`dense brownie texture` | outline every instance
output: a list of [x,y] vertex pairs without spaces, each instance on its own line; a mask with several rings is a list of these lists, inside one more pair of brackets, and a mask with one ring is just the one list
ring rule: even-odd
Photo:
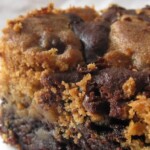
[[150,150],[150,48],[150,6],[136,10],[130,10],[114,5],[100,12],[96,11],[92,7],[78,8],[73,7],[66,10],[57,10],[51,5],[46,8],[33,11],[25,16],[21,16],[15,20],[9,21],[7,26],[3,31],[3,35],[0,41],[0,61],[1,65],[0,76],[0,98],[2,99],[0,121],[0,132],[5,142],[13,145],[22,150],[115,150]]

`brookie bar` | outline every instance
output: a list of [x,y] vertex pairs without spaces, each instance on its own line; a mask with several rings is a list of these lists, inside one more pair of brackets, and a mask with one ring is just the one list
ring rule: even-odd
[[150,6],[136,10],[130,10],[114,5],[110,6],[109,8],[99,12],[90,7],[80,8],[72,7],[66,10],[56,9],[51,5],[40,10],[36,10],[24,16],[21,16],[14,20],[9,21],[6,28],[3,31],[3,35],[0,41],[0,57],[1,61],[0,82],[0,96],[2,100],[0,117],[1,123],[0,131],[4,141],[17,147],[21,150],[150,150]]

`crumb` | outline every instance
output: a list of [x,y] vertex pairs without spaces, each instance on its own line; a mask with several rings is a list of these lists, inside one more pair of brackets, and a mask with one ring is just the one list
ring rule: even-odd
[[123,84],[122,88],[124,93],[128,98],[134,95],[135,93],[136,88],[136,84],[133,78],[131,77]]
[[95,63],[92,63],[87,65],[87,69],[92,70],[98,69],[97,68]]
[[22,23],[20,22],[16,23],[15,22],[13,29],[15,32],[20,32],[23,27]]

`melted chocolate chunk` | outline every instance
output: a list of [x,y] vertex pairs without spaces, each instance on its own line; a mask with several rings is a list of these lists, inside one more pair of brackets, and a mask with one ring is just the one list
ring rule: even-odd
[[116,6],[117,5],[114,5],[112,6],[103,13],[102,16],[104,19],[105,20],[106,20],[111,23],[115,22],[116,21],[118,16],[122,14],[125,10],[124,8]]
[[85,58],[88,63],[91,62],[96,61],[96,60],[98,56],[102,56],[106,51],[108,47],[108,42],[109,28],[106,22],[96,21],[98,22],[83,22],[79,24],[75,24],[73,27],[73,29],[76,35],[79,37],[83,44],[84,48],[84,54]]
[[108,43],[109,27],[107,22],[98,20],[94,22],[85,22],[78,16],[74,14],[65,14],[69,17],[72,28],[75,33],[79,38],[83,44],[83,51],[85,58],[85,59],[88,63],[96,60],[98,56],[102,56],[105,52],[108,47]]

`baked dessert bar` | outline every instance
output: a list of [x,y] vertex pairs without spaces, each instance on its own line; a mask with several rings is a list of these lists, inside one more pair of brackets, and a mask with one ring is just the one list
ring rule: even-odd
[[149,6],[136,10],[130,10],[114,5],[102,11],[97,11],[90,7],[80,8],[72,7],[66,10],[55,9],[52,4],[47,7],[40,10],[36,10],[24,16],[20,16],[16,19],[8,22],[7,26],[3,31],[3,35],[0,41],[0,57],[1,61],[0,82],[0,96],[2,100],[0,117],[1,123],[0,131],[3,139],[5,142],[13,145],[22,150],[126,150],[150,150],[150,8]]

